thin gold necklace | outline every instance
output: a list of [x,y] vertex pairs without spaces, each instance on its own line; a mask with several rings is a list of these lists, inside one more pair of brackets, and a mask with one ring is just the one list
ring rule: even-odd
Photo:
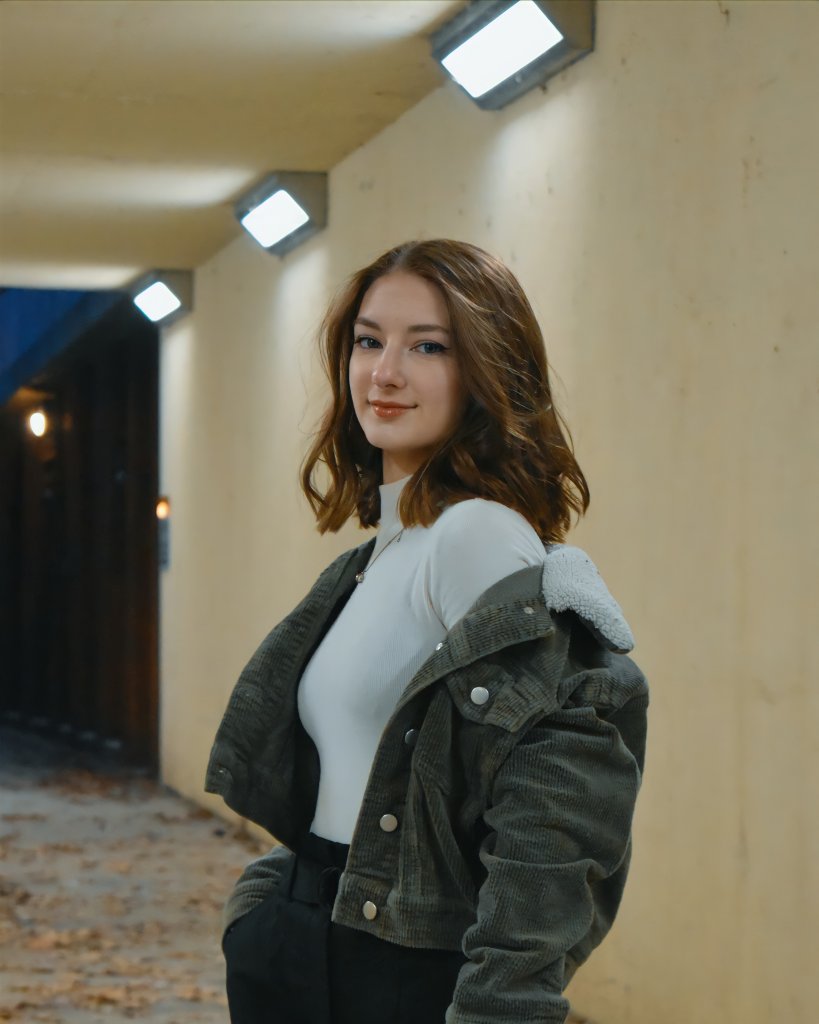
[[396,535],[389,540],[365,569],[356,574],[355,580],[358,585],[364,581],[366,574],[388,547],[394,542],[399,541],[404,532],[405,528],[402,528]]

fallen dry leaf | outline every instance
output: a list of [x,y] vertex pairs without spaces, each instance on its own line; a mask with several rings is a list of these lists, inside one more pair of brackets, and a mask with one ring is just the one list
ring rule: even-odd
[[106,863],[102,866],[104,870],[111,871],[120,874],[130,874],[133,869],[133,863],[130,861],[111,861]]
[[45,950],[65,948],[71,948],[75,950],[79,947],[86,946],[92,949],[102,949],[111,945],[111,941],[95,928],[80,928],[66,931],[48,930],[37,934],[25,941],[26,947],[33,950]]

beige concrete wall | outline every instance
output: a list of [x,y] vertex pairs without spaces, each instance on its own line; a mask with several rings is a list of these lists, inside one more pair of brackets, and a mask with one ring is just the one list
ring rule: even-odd
[[603,1024],[813,1024],[817,1002],[819,690],[817,484],[819,145],[815,108],[819,90],[819,4],[728,3],[601,3],[596,53],[500,114],[481,113],[453,88],[439,90],[331,172],[331,227],[282,263],[241,238],[196,273],[196,312],[164,338],[162,360],[162,480],[173,503],[173,562],[162,588],[162,766],[166,782],[199,800],[208,747],[236,675],[262,635],[298,599],[333,554],[361,538],[358,531],[318,540],[295,478],[319,392],[310,347],[324,301],[344,275],[391,244],[413,236],[455,236],[493,249],[517,271],[541,317],[580,459],[592,486],[593,508],[572,539],[590,552],[627,612],[654,692],[647,774],[637,818],[633,876],[616,929],[570,989],[576,1007]]

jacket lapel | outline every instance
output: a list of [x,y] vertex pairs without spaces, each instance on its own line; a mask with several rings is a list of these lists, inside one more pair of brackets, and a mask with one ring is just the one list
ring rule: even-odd
[[541,567],[536,566],[522,569],[500,581],[487,590],[459,622],[449,631],[441,645],[430,655],[404,690],[396,708],[397,711],[424,689],[442,677],[510,645],[549,636],[554,630],[554,624],[542,601],[541,590]]

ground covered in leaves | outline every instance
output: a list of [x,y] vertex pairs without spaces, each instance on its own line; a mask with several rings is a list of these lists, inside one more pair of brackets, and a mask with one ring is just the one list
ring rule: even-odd
[[[36,736],[22,734],[0,726],[0,1021],[18,1024],[107,1024],[112,1021],[147,1020],[154,1024],[228,1024],[220,944],[222,902],[246,863],[264,851],[256,841],[141,775]],[[584,1017],[571,1015],[568,1024],[593,1024]]]
[[149,1020],[154,1024],[227,1024],[219,939],[221,903],[245,864],[260,852],[258,844],[206,812],[168,792],[149,779],[41,739],[0,728],[0,1021],[52,1024],[96,1024],[119,1020]]

